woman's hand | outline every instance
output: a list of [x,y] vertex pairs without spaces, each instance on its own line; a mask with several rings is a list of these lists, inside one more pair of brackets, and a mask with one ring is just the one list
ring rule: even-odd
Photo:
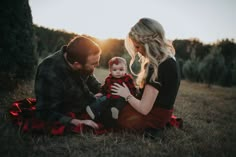
[[99,125],[98,127],[98,123],[97,125],[94,121],[90,120],[86,120],[72,119],[71,121],[71,125],[72,124],[76,126],[82,124],[89,126],[95,129],[98,129]]
[[113,83],[115,84],[111,86],[112,89],[111,90],[113,95],[118,95],[126,99],[131,93],[130,92],[128,88],[124,82],[123,85],[123,86],[117,83]]

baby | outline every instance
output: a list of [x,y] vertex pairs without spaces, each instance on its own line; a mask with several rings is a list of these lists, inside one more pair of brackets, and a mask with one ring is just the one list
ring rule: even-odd
[[116,95],[112,95],[111,88],[111,86],[115,83],[121,84],[121,86],[123,82],[126,84],[130,91],[132,95],[136,95],[136,89],[131,75],[127,74],[127,64],[125,59],[121,57],[114,57],[108,61],[110,73],[109,76],[105,79],[105,83],[104,84],[101,88],[100,93],[98,93],[94,96],[98,97],[96,101],[90,105],[86,107],[86,110],[90,117],[95,120],[98,120],[103,112],[107,109],[109,109],[111,113],[113,119],[118,119],[118,116],[120,111],[127,103],[125,99],[121,97]]

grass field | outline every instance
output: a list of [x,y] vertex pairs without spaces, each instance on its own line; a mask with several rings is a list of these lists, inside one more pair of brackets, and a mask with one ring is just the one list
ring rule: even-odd
[[[58,157],[85,157],[89,156],[114,157],[133,157],[131,156],[140,157],[155,157],[159,156],[168,157],[178,157],[182,156],[187,157],[236,157],[236,88],[225,88],[218,86],[213,86],[209,88],[204,84],[191,83],[186,81],[182,81],[175,105],[175,115],[184,119],[184,125],[183,129],[174,129],[176,128],[167,129],[154,139],[147,138],[141,134],[122,132],[96,136],[91,133],[78,134],[52,137],[46,135],[36,136],[28,134],[22,134],[15,128],[11,125],[7,118],[1,117],[0,134],[0,156],[3,157],[49,157],[53,156]],[[9,105],[12,101],[21,99],[25,97],[33,96],[32,87],[32,82],[21,86],[15,92],[6,94],[1,98],[0,105],[2,113]],[[102,81],[107,75],[107,71],[101,69],[96,71],[97,78]]]

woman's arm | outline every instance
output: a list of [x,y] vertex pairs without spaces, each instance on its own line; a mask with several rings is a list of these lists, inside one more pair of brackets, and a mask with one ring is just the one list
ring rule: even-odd
[[115,83],[112,87],[112,90],[114,95],[118,95],[125,98],[129,103],[132,107],[140,113],[144,115],[147,115],[151,110],[153,106],[157,96],[158,96],[159,91],[150,85],[147,84],[144,89],[143,95],[141,99],[142,100],[140,100],[136,98],[132,95],[131,94],[128,88],[124,82],[122,87],[121,85]]

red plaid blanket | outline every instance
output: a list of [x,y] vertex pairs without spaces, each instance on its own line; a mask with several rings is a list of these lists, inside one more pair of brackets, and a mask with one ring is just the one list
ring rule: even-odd
[[[36,102],[36,98],[25,98],[27,99],[20,100],[13,103],[10,108],[9,111],[13,124],[19,127],[20,127],[23,132],[47,133],[53,135],[62,135],[69,132],[76,133],[81,133],[89,130],[91,131],[92,130],[94,134],[99,135],[99,134],[103,134],[111,131],[111,129],[104,129],[102,125],[103,124],[97,124],[99,125],[99,129],[93,129],[86,126],[82,124],[76,126],[70,125],[71,126],[66,126],[62,124],[59,122],[46,122],[36,118],[35,115],[36,108],[35,106]],[[66,114],[74,119],[76,117],[75,113],[71,112]],[[79,117],[82,119],[89,119],[89,116],[86,114],[84,114]]]

